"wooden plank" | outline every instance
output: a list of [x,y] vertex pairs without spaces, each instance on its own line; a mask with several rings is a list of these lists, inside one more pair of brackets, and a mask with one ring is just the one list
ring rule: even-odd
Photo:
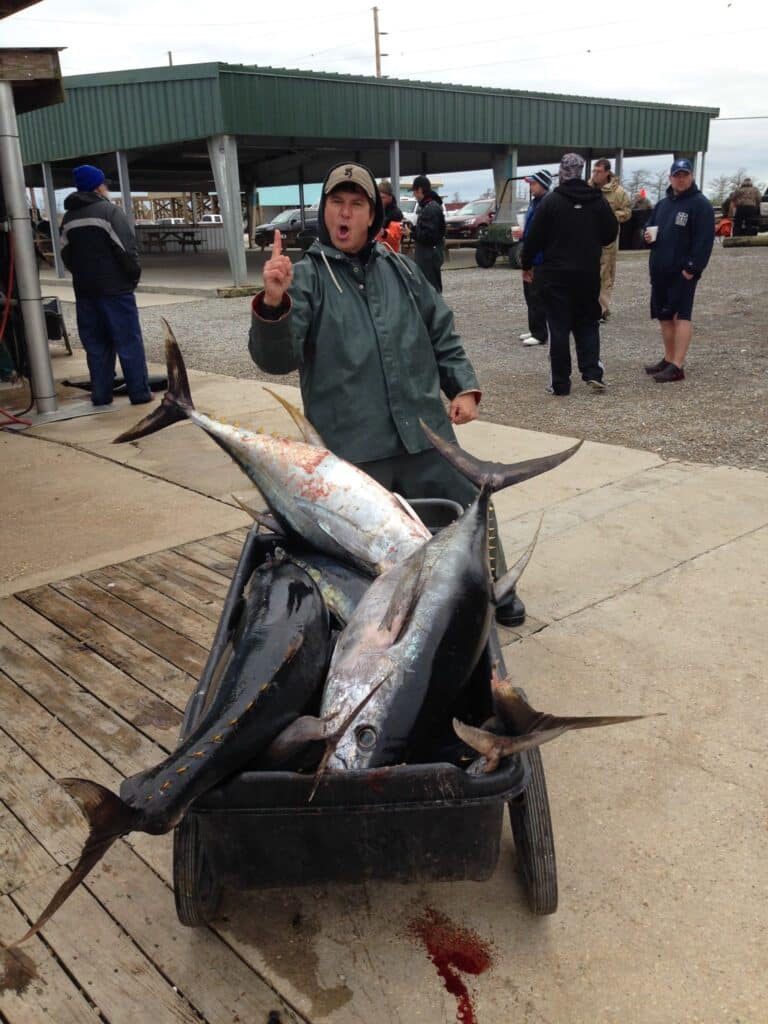
[[173,578],[191,586],[197,585],[207,594],[217,600],[223,601],[228,591],[231,577],[210,569],[174,550],[168,550],[154,555],[144,556],[125,564],[136,564],[145,568],[157,568],[161,571],[168,572]]
[[34,49],[8,49],[0,52],[0,80],[15,82],[25,82],[36,80],[57,79],[61,77],[58,55],[54,50]]
[[4,803],[26,828],[60,865],[79,857],[85,836],[83,819],[73,801],[63,798],[63,792],[43,769],[7,735],[0,730],[0,789]]
[[205,545],[220,553],[237,561],[241,554],[243,545],[240,541],[225,534],[221,534],[206,538]]
[[[164,978],[149,959],[99,904],[84,886],[80,886],[45,926],[43,933],[54,954],[79,987],[101,1011],[110,1024],[134,1024],[138,1021],[150,1021],[154,1024],[200,1024],[200,1017],[181,992],[174,990],[172,982]],[[65,876],[66,869],[57,869],[14,894],[13,901],[31,920],[39,914]]]
[[206,650],[210,648],[215,632],[215,626],[210,619],[202,617],[184,605],[139,582],[124,574],[116,566],[87,573],[82,577],[159,622],[171,626],[174,630],[201,646]]
[[109,568],[110,573],[119,571],[124,577],[133,579],[170,597],[213,622],[217,622],[221,613],[222,601],[215,599],[201,587],[188,585],[171,574],[158,569],[145,568],[134,560]]
[[15,595],[19,599],[81,642],[85,648],[95,651],[122,671],[144,685],[179,709],[183,709],[195,687],[197,677],[189,675],[151,652],[144,646],[111,625],[92,615],[73,601],[46,586]]
[[174,748],[182,717],[179,710],[156,696],[146,687],[132,679],[91,649],[85,648],[72,637],[56,628],[51,622],[26,605],[12,598],[0,600],[0,623],[15,635],[105,703],[119,710],[120,715],[154,740],[166,751]]
[[167,661],[198,679],[207,658],[207,651],[171,628],[162,624],[108,593],[81,577],[74,577],[51,585],[53,589],[67,596],[94,615],[109,623]]
[[[9,1024],[41,1024],[44,1020],[56,1024],[97,1024],[103,1020],[55,960],[39,938],[35,938],[11,953],[0,949],[0,1017]],[[6,946],[23,935],[29,924],[8,897],[0,899],[0,943]]]
[[[5,673],[56,717],[90,745],[102,752],[105,759],[126,775],[132,775],[163,758],[163,751],[112,710],[79,686],[2,626],[0,626],[0,655]],[[12,719],[3,724],[7,732],[16,728]]]
[[111,851],[108,866],[99,865],[85,883],[112,916],[165,975],[179,988],[210,1024],[230,1024],[235,1020],[264,1024],[271,1010],[278,1011],[284,1024],[298,1020],[271,987],[210,929],[186,928],[179,923],[176,915],[172,890],[158,878],[126,844],[120,843]]
[[7,808],[4,803],[0,803],[0,894],[7,895],[36,879],[50,870],[51,859],[37,840]]
[[191,542],[176,549],[179,553],[208,568],[227,576],[232,577],[236,567],[236,559],[222,554],[209,546],[201,542]]

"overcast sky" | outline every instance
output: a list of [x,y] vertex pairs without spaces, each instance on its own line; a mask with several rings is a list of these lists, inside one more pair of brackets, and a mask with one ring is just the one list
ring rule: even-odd
[[[763,0],[700,0],[696,4],[651,0],[641,4],[577,5],[571,0],[550,0],[512,14],[510,0],[486,0],[473,19],[470,5],[418,5],[409,0],[380,0],[379,11],[383,74],[398,78],[717,107],[723,120],[712,122],[704,185],[720,174],[733,174],[741,167],[768,185],[768,9]],[[2,22],[2,46],[65,47],[60,58],[64,76],[167,64],[170,49],[175,64],[216,61],[361,74],[375,74],[373,14],[371,6],[347,0],[332,5],[296,0],[270,5],[276,16],[259,14],[265,8],[248,0],[222,0],[217,6],[200,0],[136,0],[123,8],[75,0],[44,0]],[[492,182],[489,174],[437,175],[446,183],[443,192],[471,198]],[[625,170],[664,168],[667,158],[626,161]]]

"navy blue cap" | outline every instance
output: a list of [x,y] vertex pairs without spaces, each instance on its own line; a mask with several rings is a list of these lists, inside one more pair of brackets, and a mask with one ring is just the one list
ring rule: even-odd
[[669,174],[672,176],[679,172],[684,172],[693,173],[692,163],[687,159],[677,159],[672,163]]

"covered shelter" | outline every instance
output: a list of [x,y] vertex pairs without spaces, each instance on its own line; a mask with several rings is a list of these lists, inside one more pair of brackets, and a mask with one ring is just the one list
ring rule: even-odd
[[395,184],[405,174],[493,169],[497,189],[523,165],[553,163],[569,148],[591,156],[614,156],[619,174],[624,157],[669,153],[696,159],[701,178],[711,119],[718,115],[718,109],[562,95],[229,64],[214,62],[79,76],[65,79],[66,102],[58,107],[33,111],[20,118],[20,136],[28,186],[45,186],[52,210],[55,189],[71,186],[71,168],[75,162],[94,162],[119,179],[125,210],[131,212],[130,191],[170,190],[217,192],[234,285],[245,283],[241,195],[245,193],[249,210],[258,187],[298,183],[320,181],[331,164],[349,159],[366,163],[377,176],[388,175]]

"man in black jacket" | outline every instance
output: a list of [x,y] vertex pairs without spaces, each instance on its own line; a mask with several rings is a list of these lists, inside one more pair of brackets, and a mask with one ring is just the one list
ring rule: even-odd
[[444,240],[446,229],[442,200],[440,196],[432,190],[430,179],[424,175],[419,175],[413,180],[412,193],[419,204],[417,222],[411,229],[411,235],[415,243],[414,260],[430,283],[438,292],[442,292],[441,268],[444,261]]
[[109,201],[104,172],[91,165],[81,165],[72,171],[76,190],[64,202],[66,212],[61,225],[61,242],[63,262],[72,275],[79,335],[87,356],[92,388],[91,397],[93,405],[109,405],[112,401],[116,354],[119,358],[131,404],[141,404],[151,401],[145,353],[134,293],[141,271],[138,261],[135,236],[123,211]]
[[[539,281],[549,329],[551,376],[550,394],[565,396],[570,393],[571,378],[570,334],[573,333],[579,369],[583,380],[595,391],[604,391],[603,367],[600,361],[600,263],[602,248],[615,239],[616,218],[601,192],[590,187],[583,178],[584,160],[575,153],[564,154],[560,165],[558,187],[542,200],[524,242],[521,261],[524,273],[533,272]],[[533,270],[533,262],[537,253],[543,253],[543,262]]]

